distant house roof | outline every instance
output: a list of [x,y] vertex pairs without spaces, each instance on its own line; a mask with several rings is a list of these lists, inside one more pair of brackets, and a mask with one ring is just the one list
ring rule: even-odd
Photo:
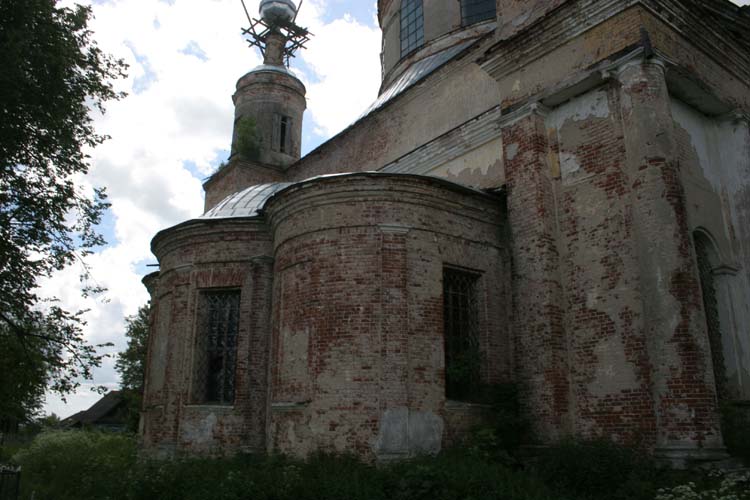
[[111,391],[100,399],[88,409],[77,413],[63,420],[60,425],[68,428],[85,426],[118,427],[125,427],[125,401],[121,391]]

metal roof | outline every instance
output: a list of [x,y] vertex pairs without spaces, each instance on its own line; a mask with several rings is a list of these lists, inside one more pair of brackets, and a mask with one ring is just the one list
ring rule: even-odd
[[378,98],[360,117],[360,119],[380,108],[431,73],[452,59],[477,40],[472,38],[447,49],[427,57],[415,63],[411,66],[391,85]]
[[260,64],[247,73],[249,74],[253,73],[266,72],[274,72],[286,74],[295,78],[300,79],[298,75],[293,71],[285,66],[281,66],[269,64]]
[[273,194],[291,185],[293,183],[272,183],[253,186],[244,190],[229,196],[197,219],[215,219],[228,218],[251,217],[258,216],[260,211],[265,203]]

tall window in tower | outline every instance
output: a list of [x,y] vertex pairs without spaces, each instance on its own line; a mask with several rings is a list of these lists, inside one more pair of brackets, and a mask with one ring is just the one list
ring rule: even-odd
[[292,155],[291,133],[292,129],[292,118],[281,114],[274,114],[274,124],[272,142],[274,151]]
[[287,116],[282,116],[280,122],[280,134],[279,151],[283,153],[289,153],[288,149],[287,142],[289,135],[289,130],[290,120]]
[[420,47],[424,44],[424,34],[423,5],[422,0],[402,0],[401,4],[400,19],[400,25],[401,55],[402,57],[410,53]]
[[496,0],[461,0],[461,5],[462,25],[466,26],[483,21],[493,19],[496,17]]
[[478,328],[477,287],[479,275],[472,272],[446,267],[443,271],[444,321],[445,379],[446,398],[456,400],[465,400],[478,391],[480,383],[480,352]]
[[194,367],[193,401],[198,404],[217,404],[221,405],[232,404],[234,400],[239,316],[240,290],[224,290],[222,291],[207,291],[199,294],[197,319],[198,323]]

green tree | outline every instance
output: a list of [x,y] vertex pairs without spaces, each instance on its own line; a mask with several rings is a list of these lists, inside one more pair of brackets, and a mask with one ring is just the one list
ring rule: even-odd
[[118,354],[115,366],[121,377],[121,390],[128,406],[129,420],[129,425],[132,431],[137,430],[140,409],[142,400],[145,378],[145,370],[147,351],[150,306],[148,304],[141,307],[136,314],[126,319],[126,336],[128,340],[126,349]]
[[[124,97],[114,90],[111,81],[124,76],[126,64],[105,54],[97,47],[87,26],[92,14],[89,7],[57,8],[55,0],[0,0],[0,153],[0,338],[1,394],[6,403],[27,414],[39,406],[41,393],[48,387],[64,395],[77,387],[82,378],[90,378],[92,368],[100,364],[102,357],[83,337],[84,311],[66,311],[56,299],[41,300],[38,290],[39,280],[82,259],[104,241],[95,229],[108,205],[103,188],[87,192],[80,179],[88,170],[88,151],[107,138],[95,132],[90,114],[92,108],[104,112],[104,102]],[[84,264],[82,275],[89,273]]]

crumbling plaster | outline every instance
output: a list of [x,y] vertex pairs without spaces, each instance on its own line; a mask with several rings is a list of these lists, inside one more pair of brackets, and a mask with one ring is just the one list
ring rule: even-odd
[[353,172],[377,170],[497,105],[500,99],[497,83],[474,63],[457,61],[457,63],[438,70],[423,82],[398,97],[384,109],[374,112],[302,159],[288,170],[287,174],[291,180],[302,180],[313,176],[348,171]]
[[[747,122],[750,96],[735,45],[711,56],[719,34],[700,33],[701,46],[689,40],[681,10],[669,22],[659,18],[658,2],[598,0],[520,2],[499,0],[500,30],[290,167],[285,180],[299,181],[316,175],[368,170],[426,174],[507,193],[507,226],[502,202],[479,209],[469,196],[412,181],[365,174],[348,184],[336,178],[304,182],[270,201],[256,256],[275,257],[265,263],[266,308],[269,361],[266,401],[247,402],[248,410],[189,406],[190,334],[193,328],[198,268],[210,274],[232,262],[246,261],[248,241],[220,224],[178,228],[155,238],[162,271],[157,284],[143,433],[147,443],[206,452],[247,447],[305,455],[319,448],[385,459],[435,451],[455,441],[482,415],[482,408],[445,400],[440,280],[443,264],[481,271],[482,347],[494,357],[481,368],[486,381],[516,381],[521,389],[523,408],[541,439],[552,440],[571,433],[635,442],[673,459],[722,457],[714,376],[691,235],[696,230],[709,234],[718,251],[715,273],[726,339],[724,356],[740,397],[748,398],[750,353],[750,138]],[[237,172],[215,181],[224,191],[247,179]],[[387,27],[384,44],[392,44],[394,20],[381,10]]]
[[715,280],[718,288],[723,347],[728,381],[734,393],[741,399],[750,399],[750,265],[750,206],[747,194],[750,189],[750,137],[747,122],[734,116],[709,117],[673,98],[671,104],[678,141],[678,146],[687,199],[688,214],[691,231],[701,230],[712,240],[718,254],[717,262],[711,263],[715,268]]

